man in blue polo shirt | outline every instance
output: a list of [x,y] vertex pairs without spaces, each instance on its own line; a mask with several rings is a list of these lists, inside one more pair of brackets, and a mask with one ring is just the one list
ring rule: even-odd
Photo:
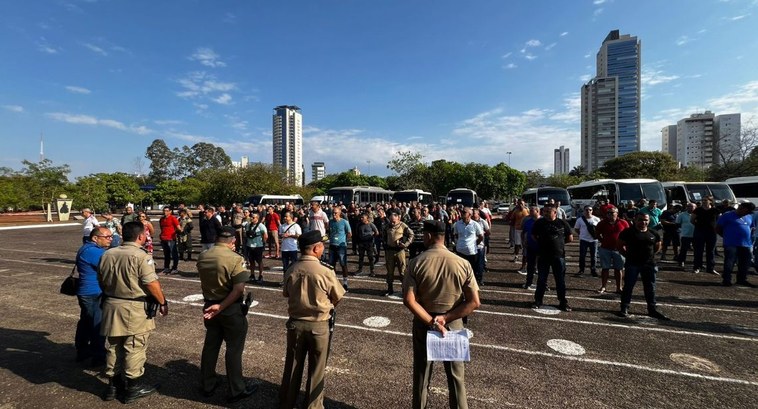
[[738,270],[736,284],[749,287],[755,287],[755,285],[748,282],[747,277],[748,270],[750,266],[752,245],[751,234],[755,227],[755,222],[752,213],[755,209],[755,205],[749,202],[740,204],[736,210],[727,212],[721,215],[718,219],[716,226],[716,232],[723,237],[724,255],[724,270],[722,276],[722,285],[727,286],[732,286],[731,277],[735,261],[738,265]]
[[81,246],[76,255],[76,266],[80,280],[80,284],[76,294],[80,308],[80,318],[78,322],[75,335],[76,361],[80,362],[90,358],[93,366],[104,365],[106,356],[105,337],[100,334],[102,315],[101,305],[102,291],[97,278],[97,270],[101,257],[110,246],[113,236],[108,227],[96,227],[91,231],[87,241]]
[[330,264],[336,268],[336,264],[339,262],[342,272],[343,277],[342,284],[344,289],[348,289],[347,251],[347,239],[352,238],[352,231],[348,221],[342,218],[342,209],[336,206],[333,211],[333,217],[329,222],[329,238],[330,244],[329,248]]

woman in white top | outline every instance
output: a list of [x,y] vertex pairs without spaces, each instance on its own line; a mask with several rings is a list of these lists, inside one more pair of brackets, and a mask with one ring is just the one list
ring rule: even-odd
[[279,227],[279,236],[282,240],[281,245],[281,252],[283,267],[285,273],[289,266],[297,260],[298,242],[298,238],[302,233],[301,227],[293,221],[294,219],[292,213],[288,211],[284,216],[284,222]]

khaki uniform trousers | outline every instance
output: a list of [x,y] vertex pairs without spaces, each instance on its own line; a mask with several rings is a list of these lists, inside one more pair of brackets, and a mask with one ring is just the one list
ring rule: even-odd
[[392,286],[396,270],[402,284],[403,277],[406,267],[406,253],[404,249],[395,249],[387,248],[385,251],[385,256],[387,275],[386,279],[389,291],[392,291]]
[[244,392],[246,387],[242,372],[242,358],[248,327],[247,317],[241,314],[239,303],[234,303],[211,320],[204,320],[206,331],[205,341],[202,352],[201,363],[202,389],[208,393],[216,386],[217,379],[216,366],[222,342],[226,343],[225,365],[230,391],[230,396],[236,396]]
[[[425,409],[427,405],[428,393],[432,376],[433,362],[427,361],[426,340],[427,333],[429,326],[414,318],[413,325],[413,392],[412,409]],[[443,362],[447,378],[449,397],[449,408],[454,409],[468,409],[464,375],[464,362]],[[463,329],[463,320],[459,319],[446,324],[449,328],[454,330]],[[431,314],[434,316],[443,314]]]
[[295,405],[300,389],[306,356],[308,360],[308,378],[306,388],[305,403],[308,409],[323,409],[324,389],[324,377],[329,345],[329,330],[328,321],[320,321],[316,322],[289,319],[286,324],[287,332],[287,344],[285,366],[280,391],[280,409],[292,409]]
[[127,379],[135,379],[141,377],[144,373],[144,365],[146,361],[147,342],[149,337],[150,332],[128,336],[107,336],[108,346],[106,358],[106,366],[105,375],[111,379],[121,372],[125,374]]

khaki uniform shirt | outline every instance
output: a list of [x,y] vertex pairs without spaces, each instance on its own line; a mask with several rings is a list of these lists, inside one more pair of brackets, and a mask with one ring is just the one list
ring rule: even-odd
[[290,318],[307,321],[327,321],[334,302],[338,301],[344,296],[345,291],[337,278],[333,269],[327,265],[322,264],[315,256],[303,255],[288,269],[283,291],[284,296],[288,297],[288,313]]
[[245,267],[243,257],[222,244],[217,244],[198,256],[197,267],[199,274],[203,296],[205,300],[220,301],[224,300],[231,291],[234,285],[247,282],[250,277],[250,272]]
[[393,227],[388,221],[382,231],[382,239],[387,246],[392,250],[403,249],[408,247],[413,240],[413,232],[405,223],[399,222]]
[[143,250],[134,242],[126,242],[121,246],[107,250],[101,258],[98,271],[98,280],[106,298],[103,307],[101,334],[105,336],[126,336],[140,334],[153,330],[156,326],[153,319],[147,320],[144,301],[135,299],[147,296],[145,285],[158,279],[152,257]]
[[472,267],[469,262],[451,252],[445,247],[433,246],[409,261],[403,281],[403,292],[413,289],[418,303],[429,313],[445,313],[451,310],[464,301],[464,288],[469,288],[475,291],[480,290],[474,278]]

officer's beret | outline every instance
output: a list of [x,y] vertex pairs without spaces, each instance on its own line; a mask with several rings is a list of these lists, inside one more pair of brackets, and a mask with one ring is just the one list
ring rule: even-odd
[[445,234],[446,228],[444,222],[437,220],[427,220],[423,222],[423,232],[429,232],[435,234]]
[[301,249],[307,246],[315,244],[322,241],[322,233],[318,230],[313,230],[299,236],[298,243]]
[[221,232],[219,233],[219,237],[228,238],[230,238],[235,237],[235,233],[236,233],[234,228],[228,226],[224,227],[223,227]]

